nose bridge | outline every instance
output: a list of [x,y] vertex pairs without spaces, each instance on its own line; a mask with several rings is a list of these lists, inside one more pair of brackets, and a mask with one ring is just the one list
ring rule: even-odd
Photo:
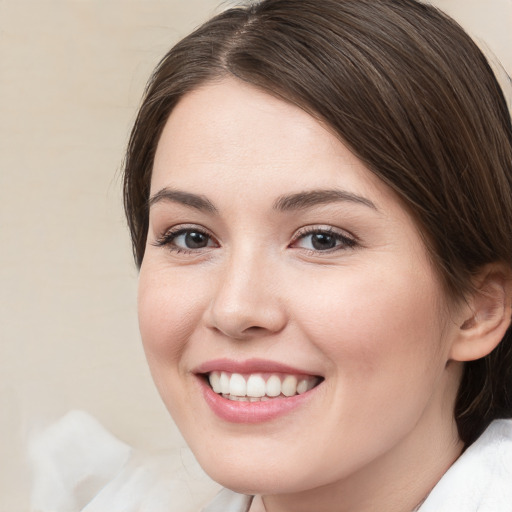
[[269,254],[264,250],[260,250],[252,244],[245,244],[233,250],[227,258],[222,272],[220,272],[215,292],[211,302],[210,311],[210,322],[212,327],[233,338],[245,338],[252,335],[277,332],[283,328],[286,321],[284,307],[278,295],[279,286],[273,275]]

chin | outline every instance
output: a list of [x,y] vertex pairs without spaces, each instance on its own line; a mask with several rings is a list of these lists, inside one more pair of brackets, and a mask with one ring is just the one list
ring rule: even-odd
[[258,494],[265,495],[287,494],[305,490],[300,483],[302,479],[295,483],[291,482],[289,472],[286,476],[286,479],[282,479],[286,470],[282,469],[279,471],[266,471],[265,468],[255,468],[251,467],[244,469],[239,467],[230,469],[225,467],[221,472],[215,469],[209,471],[203,467],[208,475],[215,481],[224,487],[241,494],[254,495]]
[[227,488],[238,493],[252,495],[256,494],[267,495],[284,494],[300,492],[311,488],[324,485],[324,481],[319,481],[319,477],[326,477],[315,472],[310,473],[311,466],[305,465],[303,459],[298,460],[286,455],[279,455],[274,452],[274,457],[269,453],[263,453],[258,449],[259,457],[255,453],[252,457],[247,451],[243,454],[237,453],[224,454],[221,456],[217,453],[205,453],[203,446],[200,452],[194,452],[199,463],[203,469],[214,481]]

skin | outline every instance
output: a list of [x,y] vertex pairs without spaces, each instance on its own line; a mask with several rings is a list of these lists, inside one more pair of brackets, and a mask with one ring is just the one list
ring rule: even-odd
[[[204,86],[186,95],[172,112],[158,144],[151,185],[152,200],[147,247],[140,274],[139,301],[140,330],[152,375],[165,403],[202,466],[217,482],[239,492],[264,495],[251,510],[273,512],[410,511],[423,499],[462,450],[453,419],[453,406],[461,374],[461,363],[451,361],[450,352],[460,339],[465,310],[447,297],[437,274],[431,265],[415,223],[393,192],[375,177],[327,128],[302,110],[232,78]],[[239,361],[256,358],[284,363],[325,379],[303,405],[270,421],[253,424],[234,424],[216,416],[205,401],[193,369],[218,357]],[[343,190],[349,198],[281,211],[274,206],[281,196],[317,190]],[[207,232],[205,247],[189,249],[184,234],[162,244],[163,237],[175,228]],[[319,250],[308,231],[337,233],[353,242],[345,243],[341,237],[332,250]],[[216,211],[191,204],[188,195],[164,199],[161,190],[178,190],[206,198]]]

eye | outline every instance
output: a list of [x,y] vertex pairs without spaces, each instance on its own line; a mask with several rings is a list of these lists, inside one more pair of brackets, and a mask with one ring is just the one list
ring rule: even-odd
[[167,232],[155,242],[155,246],[167,246],[171,251],[180,252],[193,252],[212,247],[218,247],[212,236],[205,231],[195,227],[185,228],[187,227],[178,227]]
[[207,247],[211,245],[211,241],[210,237],[206,234],[198,231],[189,230],[178,235],[173,238],[174,245],[184,248],[191,249],[199,249]]
[[319,228],[308,228],[298,233],[291,245],[292,248],[300,248],[317,252],[327,252],[352,248],[357,245],[356,240],[332,228],[327,228],[323,229]]

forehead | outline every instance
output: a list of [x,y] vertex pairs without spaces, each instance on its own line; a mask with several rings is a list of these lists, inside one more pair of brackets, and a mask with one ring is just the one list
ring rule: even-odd
[[[292,179],[298,188],[311,185],[312,178],[319,187],[340,178],[340,169],[352,169],[358,176],[360,182],[374,183],[376,179],[356,157],[342,144],[340,140],[317,120],[301,109],[235,79],[226,80],[205,85],[185,95],[171,113],[158,144],[153,170],[152,193],[159,187],[168,185],[167,181],[187,180],[190,185],[201,184],[205,178],[226,180],[226,173],[228,169],[247,186],[255,185],[265,179],[266,183],[284,181],[288,177]],[[345,184],[350,178],[349,173],[345,173]]]

